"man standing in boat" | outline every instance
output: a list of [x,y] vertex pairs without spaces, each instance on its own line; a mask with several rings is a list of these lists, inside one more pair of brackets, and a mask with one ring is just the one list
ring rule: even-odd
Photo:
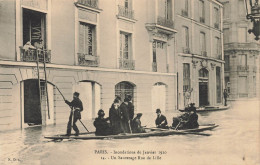
[[122,132],[121,129],[121,122],[120,124],[121,116],[119,107],[120,105],[120,101],[116,98],[113,103],[109,111],[109,116],[110,122],[113,132],[113,134],[118,134]]
[[160,109],[156,109],[157,117],[155,121],[155,123],[157,127],[158,128],[162,128],[167,129],[168,128],[167,121],[166,117],[165,116],[161,114],[161,110]]
[[121,125],[123,133],[129,133],[133,132],[131,130],[130,124],[129,109],[128,105],[129,99],[127,98],[125,98],[123,103],[121,104],[119,110],[120,108],[121,114]]
[[[76,125],[77,120],[80,119],[81,119],[81,113],[83,110],[83,105],[80,99],[79,98],[79,94],[78,92],[74,92],[73,97],[72,103],[67,100],[65,100],[66,105],[67,104],[71,107],[71,111],[68,124],[67,127],[67,134],[65,135],[70,136],[71,134],[71,126],[73,123],[73,127],[72,125],[74,132],[75,130],[75,135],[78,136],[79,134],[79,130]],[[73,122],[72,124],[72,120],[73,118]]]

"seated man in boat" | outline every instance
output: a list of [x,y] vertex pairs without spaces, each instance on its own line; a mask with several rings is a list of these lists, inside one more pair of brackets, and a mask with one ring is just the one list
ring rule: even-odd
[[141,126],[141,120],[140,119],[142,115],[142,113],[137,113],[137,115],[132,121],[132,126],[131,124],[132,128],[132,132],[135,133],[145,133],[145,129]]
[[199,124],[198,123],[198,116],[196,112],[196,108],[195,105],[194,107],[195,103],[191,103],[189,108],[188,110],[188,114],[189,114],[187,119],[182,119],[181,121],[183,129],[191,129],[198,128]]
[[161,110],[160,109],[156,109],[157,117],[155,121],[156,127],[159,128],[168,129],[167,120],[165,116],[161,114]]
[[99,136],[103,136],[110,135],[112,134],[112,130],[108,122],[109,118],[104,118],[105,114],[103,110],[101,108],[98,112],[98,118],[95,119],[94,123],[93,123],[96,128],[96,130],[95,134]]

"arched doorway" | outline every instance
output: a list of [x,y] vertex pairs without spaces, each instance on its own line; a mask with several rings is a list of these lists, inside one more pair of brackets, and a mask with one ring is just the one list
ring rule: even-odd
[[101,85],[95,82],[89,81],[83,81],[79,82],[73,86],[73,91],[79,92],[80,94],[79,98],[81,99],[83,106],[83,110],[81,114],[82,118],[82,120],[94,118],[101,107]]
[[158,82],[159,83],[155,83],[152,88],[152,111],[154,111],[159,108],[162,112],[165,112],[166,108],[166,85],[164,83]]
[[134,105],[136,100],[135,97],[135,84],[125,81],[124,81],[122,82],[121,82],[115,85],[115,96],[117,96],[121,97],[121,100],[124,101],[125,97],[128,95],[132,96],[132,101]]
[[[23,97],[23,127],[25,123],[26,124],[30,126],[39,125],[43,125],[54,124],[54,88],[52,84],[48,83],[47,86],[48,92],[41,90],[41,95],[40,97],[39,88],[39,83],[37,79],[30,79],[28,80],[23,81],[23,92],[21,93]],[[45,84],[45,82],[41,82],[40,85],[42,89],[44,88]],[[48,93],[49,109],[48,108],[47,99],[47,95]],[[50,117],[49,119],[48,117],[48,112]]]
[[208,81],[209,77],[208,70],[205,68],[203,68],[199,70],[199,106],[204,106],[209,105],[208,92],[209,91],[208,88]]

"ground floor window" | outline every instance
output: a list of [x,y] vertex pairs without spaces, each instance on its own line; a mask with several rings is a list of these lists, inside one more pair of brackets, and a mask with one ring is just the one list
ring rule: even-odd
[[134,89],[135,89],[135,85],[129,82],[123,81],[125,82],[121,82],[117,84],[116,83],[115,90],[115,95],[121,97],[121,100],[124,101],[124,100],[126,97],[126,96],[130,95],[132,98],[133,105],[135,100],[134,99],[135,94]]

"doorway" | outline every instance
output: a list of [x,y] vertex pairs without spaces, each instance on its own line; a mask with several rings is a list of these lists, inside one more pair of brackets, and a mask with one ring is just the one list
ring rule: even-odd
[[204,106],[209,105],[208,98],[208,82],[199,82],[199,106]]

